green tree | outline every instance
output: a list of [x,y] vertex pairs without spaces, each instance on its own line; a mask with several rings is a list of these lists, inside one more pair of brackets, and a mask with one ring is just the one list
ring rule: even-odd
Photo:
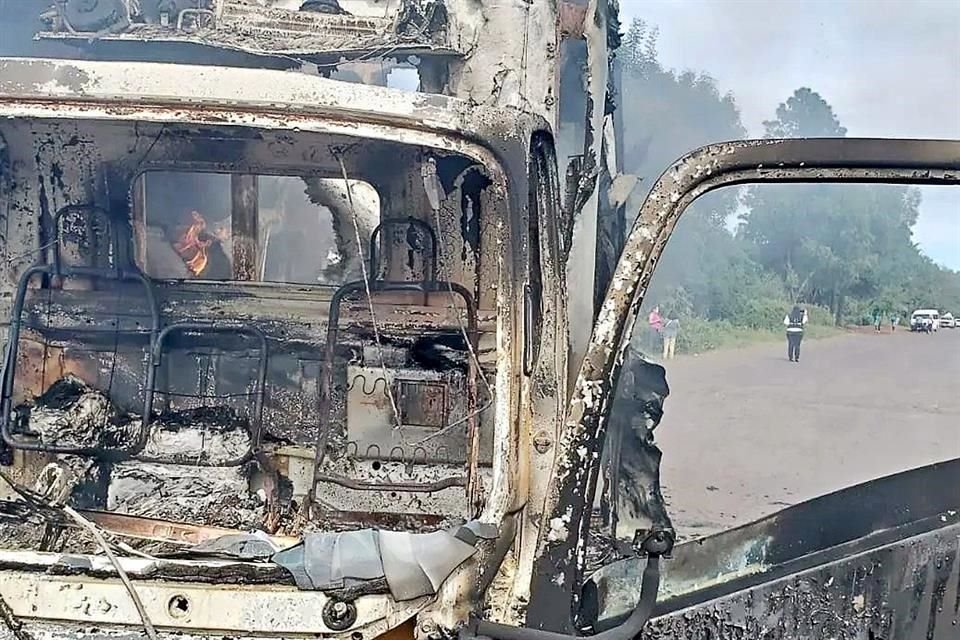
[[[658,304],[667,315],[685,318],[680,344],[699,349],[724,342],[721,333],[779,329],[786,308],[798,301],[810,304],[817,323],[871,322],[874,311],[905,317],[915,308],[930,307],[960,312],[960,274],[943,269],[924,256],[911,238],[921,202],[918,189],[895,185],[765,184],[742,189],[723,189],[698,199],[681,217],[665,249],[645,298],[644,312]],[[720,92],[708,74],[665,70],[656,53],[657,30],[636,19],[625,35],[618,55],[624,62],[621,108],[625,110],[625,169],[642,177],[646,189],[638,189],[636,208],[664,169],[690,150],[709,143],[746,136],[734,98]],[[847,133],[830,104],[811,88],[800,88],[776,109],[776,118],[765,123],[765,137],[845,137]],[[645,341],[641,330],[636,341],[645,348],[654,348],[656,340]],[[739,212],[740,218],[734,234],[729,225]]]
[[[741,218],[739,236],[751,244],[753,257],[765,268],[781,278],[788,293],[793,299],[829,306],[838,325],[843,324],[849,299],[859,308],[866,304],[889,306],[900,304],[905,292],[901,279],[904,270],[916,266],[917,251],[910,241],[910,229],[918,218],[919,194],[915,189],[897,186],[815,184],[811,185],[758,185],[748,190],[743,202],[748,210]],[[802,87],[776,109],[776,120],[764,122],[767,137],[804,137],[843,136],[846,132],[829,105],[817,92]]]
[[[624,111],[625,133],[624,165],[627,172],[639,175],[645,188],[639,189],[631,208],[635,211],[662,172],[676,160],[693,149],[710,143],[740,138],[746,135],[737,106],[732,96],[719,91],[714,80],[707,75],[688,71],[680,73],[664,68],[656,53],[657,30],[636,18],[624,37],[618,55],[624,65],[621,107]],[[683,215],[663,255],[644,305],[665,304],[676,314],[715,317],[721,313],[719,308],[732,299],[728,287],[745,274],[758,274],[757,270],[726,226],[738,207],[736,190],[724,190],[702,197]]]
[[657,32],[640,19],[634,19],[616,56],[623,61],[622,96],[620,108],[624,109],[625,135],[624,163],[627,171],[641,176],[647,189],[637,195],[639,203],[663,171],[683,154],[706,144],[745,137],[746,132],[741,122],[738,108],[731,94],[721,94],[712,78],[705,74],[688,71],[680,73],[664,68],[657,57],[656,48]]
[[793,95],[777,107],[775,120],[764,122],[767,136],[775,138],[816,137],[842,137],[846,135],[846,128],[842,127],[831,106],[816,92],[805,86],[796,90]]

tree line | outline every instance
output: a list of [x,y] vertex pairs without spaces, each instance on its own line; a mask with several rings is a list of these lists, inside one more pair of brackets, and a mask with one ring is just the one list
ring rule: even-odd
[[[658,266],[645,300],[645,309],[657,305],[670,316],[682,318],[680,350],[700,350],[716,346],[724,331],[779,331],[785,311],[796,302],[807,306],[815,325],[869,324],[875,315],[904,318],[915,308],[932,307],[960,313],[960,273],[943,268],[924,255],[911,236],[918,218],[921,195],[917,188],[894,185],[769,184],[719,190],[702,197],[682,216]],[[657,57],[657,30],[636,19],[624,36],[617,54],[623,66],[620,106],[624,111],[625,132],[624,169],[640,176],[646,189],[639,189],[630,209],[635,212],[663,169],[686,152],[702,145],[747,136],[734,96],[721,94],[709,74],[665,69]],[[816,91],[803,86],[775,108],[775,118],[764,123],[765,137],[841,137],[847,134],[830,105]]]

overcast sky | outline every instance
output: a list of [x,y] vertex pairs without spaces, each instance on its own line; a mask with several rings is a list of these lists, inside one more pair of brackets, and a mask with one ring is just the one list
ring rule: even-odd
[[[918,137],[960,139],[960,0],[620,0],[624,30],[635,16],[660,29],[658,52],[666,67],[706,72],[715,78],[721,91],[733,93],[741,110],[743,122],[752,136],[763,135],[762,120],[773,118],[776,107],[802,85],[816,90],[831,104],[849,136]],[[960,187],[923,188],[924,201],[914,235],[924,252],[940,263],[960,271]]]

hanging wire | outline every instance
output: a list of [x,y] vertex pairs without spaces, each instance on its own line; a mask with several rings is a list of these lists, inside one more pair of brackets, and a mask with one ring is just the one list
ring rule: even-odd
[[[372,299],[370,283],[370,275],[367,270],[366,260],[363,254],[363,243],[360,232],[358,217],[352,194],[352,190],[343,158],[339,151],[334,150],[333,154],[340,166],[347,193],[359,256],[366,296],[374,334],[374,338],[382,375],[385,380],[389,380],[385,360],[382,349],[379,328]],[[388,383],[385,387],[387,396],[390,402],[396,429],[402,431],[403,426],[400,417],[400,411],[393,393],[392,386]]]
[[112,550],[104,535],[96,525],[82,516],[67,504],[60,507],[63,512],[91,534],[100,546],[115,569],[121,581],[125,586],[138,613],[147,636],[152,640],[158,640],[158,634],[147,613],[143,603],[130,579]]
[[[468,350],[470,357],[487,394],[487,400],[484,405],[476,409],[460,419],[412,444],[418,445],[436,438],[463,424],[482,413],[492,406],[494,397],[494,392],[480,364],[479,358],[470,339],[459,309],[456,304],[457,296],[453,289],[450,276],[442,277],[447,284],[450,303],[449,307],[453,312]],[[437,249],[440,265],[435,265],[438,275],[442,267],[446,267],[446,260],[443,248],[443,243],[439,241]],[[433,207],[435,224],[438,237],[442,236],[441,231],[442,220],[440,216],[439,205]],[[432,157],[430,161],[433,166],[433,174],[435,177],[435,164]]]
[[156,629],[152,623],[140,597],[129,577],[111,548],[110,544],[106,539],[98,526],[65,504],[48,503],[43,496],[27,488],[20,485],[0,469],[0,478],[29,505],[40,510],[45,508],[58,510],[73,520],[78,525],[89,532],[104,552],[117,573],[128,593],[139,615],[146,634],[150,640],[158,640],[158,635]]
[[34,640],[34,636],[23,628],[23,624],[15,615],[12,608],[0,594],[0,618],[11,632],[16,640]]
[[8,256],[6,260],[7,264],[11,264],[21,259],[35,256],[40,254],[52,247],[59,241],[56,238],[34,249],[31,249],[25,252],[11,256]]

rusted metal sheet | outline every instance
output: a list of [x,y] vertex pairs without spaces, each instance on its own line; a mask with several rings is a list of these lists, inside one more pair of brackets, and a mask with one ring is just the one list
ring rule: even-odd
[[[236,530],[217,527],[205,527],[150,518],[144,518],[99,511],[80,511],[81,515],[102,527],[107,531],[118,535],[161,542],[171,542],[192,545],[237,533]],[[275,536],[271,539],[280,547],[291,546],[298,542],[299,538]]]
[[231,187],[233,208],[231,237],[234,280],[249,281],[254,279],[260,262],[258,256],[260,244],[259,237],[258,208],[258,192],[256,176],[246,175],[231,175]]
[[[225,536],[238,533],[238,530],[220,527],[203,526],[154,518],[147,518],[112,512],[79,510],[81,516],[101,527],[106,532],[123,538],[159,542],[171,545],[187,547]],[[6,497],[7,492],[13,493],[3,482],[0,486],[4,496],[0,503],[0,514],[5,518],[19,518],[26,519],[40,517],[52,526],[70,529],[77,529],[78,525],[54,508],[39,511],[13,499],[16,494]],[[279,548],[289,547],[298,543],[301,539],[293,537],[271,536],[271,541]]]
[[567,421],[558,445],[554,490],[548,499],[551,531],[543,540],[535,571],[534,600],[540,600],[541,617],[527,622],[534,626],[571,631],[578,597],[567,615],[557,615],[556,607],[569,602],[579,583],[587,556],[584,542],[589,529],[591,498],[596,489],[607,418],[623,361],[623,356],[644,292],[659,257],[676,222],[689,203],[704,193],[727,185],[754,182],[830,181],[837,182],[891,182],[913,184],[960,184],[960,141],[935,141],[848,139],[744,141],[706,146],[680,159],[664,172],[648,196],[619,261],[578,376]]
[[561,36],[573,38],[583,38],[585,29],[585,22],[587,18],[588,7],[586,3],[576,3],[567,1],[559,3],[559,28]]
[[[212,584],[233,585],[272,585],[283,590],[292,592],[293,578],[283,569],[274,564],[228,560],[164,559],[148,557],[118,557],[118,563],[129,578],[137,580],[154,580],[174,586],[181,583],[194,583],[199,587]],[[117,575],[116,567],[105,557],[93,555],[13,550],[0,550],[0,574],[5,572],[35,574],[41,577],[46,574],[75,577],[75,581],[81,582],[86,578],[93,580],[114,579]]]

